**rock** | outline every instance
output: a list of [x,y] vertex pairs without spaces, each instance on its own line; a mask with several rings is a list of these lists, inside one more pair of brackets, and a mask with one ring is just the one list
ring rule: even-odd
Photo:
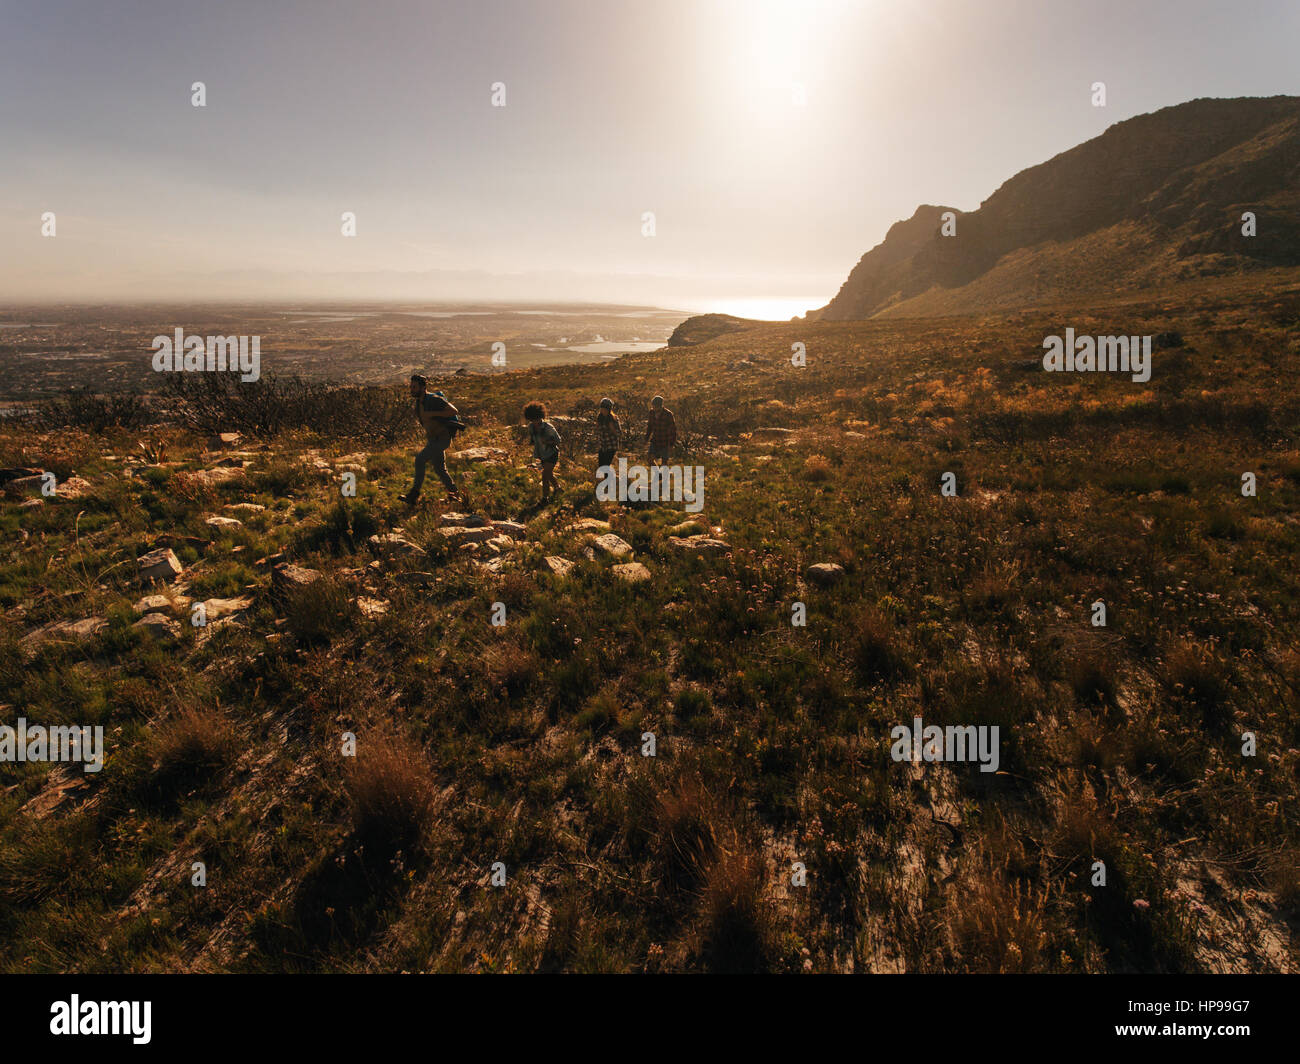
[[362,615],[367,618],[372,619],[383,616],[388,612],[390,605],[389,600],[385,600],[366,597],[359,597],[354,600],[355,604]]
[[226,504],[223,508],[230,511],[250,514],[263,513],[266,509],[265,505],[246,502],[242,503]]
[[212,598],[203,601],[204,612],[208,623],[213,621],[245,611],[253,605],[253,599],[247,596],[232,598]]
[[843,435],[850,438],[860,439],[864,439],[866,438],[865,434],[856,431],[846,430]]
[[524,538],[526,534],[526,526],[518,522],[504,521],[492,521],[491,524],[494,529],[503,536],[517,538]]
[[482,562],[476,562],[477,567],[482,571],[491,574],[499,574],[503,569],[505,562],[504,557],[494,557]]
[[569,529],[576,532],[607,532],[611,530],[611,526],[608,521],[592,518],[583,518],[568,526]]
[[753,429],[752,436],[756,438],[761,436],[763,437],[786,438],[795,434],[795,430],[781,427],[761,427]]
[[447,455],[451,459],[469,463],[477,463],[482,462],[489,463],[504,462],[508,457],[507,452],[503,449],[491,447],[474,447]]
[[61,482],[56,483],[54,498],[70,500],[80,499],[90,494],[94,487],[90,482],[80,477],[73,476]]
[[0,485],[5,485],[15,480],[42,476],[43,469],[28,467],[7,467],[0,469]]
[[272,570],[272,594],[278,597],[282,597],[293,591],[309,586],[321,577],[320,571],[287,563],[281,563]]
[[593,547],[601,553],[620,558],[630,556],[633,552],[632,546],[618,536],[612,533],[607,533],[596,538],[593,543]]
[[236,432],[232,433],[221,433],[208,437],[206,445],[208,451],[218,451],[235,446],[240,442],[241,437],[239,433]]
[[497,536],[497,530],[488,524],[480,527],[443,527],[435,530],[449,546],[459,547],[469,543],[484,542]]
[[162,613],[177,616],[188,612],[192,601],[189,597],[179,595],[171,597],[159,594],[145,596],[133,604],[133,608],[138,614],[145,615],[156,613]]
[[132,628],[150,636],[158,641],[167,642],[174,642],[179,641],[181,634],[181,624],[161,613],[152,613],[133,623]]
[[642,564],[638,562],[617,564],[612,567],[612,572],[620,579],[632,583],[637,583],[651,580],[652,576],[649,570]]
[[29,633],[19,640],[19,647],[25,654],[29,654],[48,642],[81,642],[91,638],[107,627],[107,620],[99,617],[90,617],[75,621],[61,621],[48,624]]
[[724,541],[702,535],[683,538],[679,537],[669,537],[668,542],[675,550],[711,556],[725,555],[731,553],[731,546]]
[[548,556],[544,558],[544,564],[547,569],[556,576],[563,577],[567,576],[569,572],[575,565],[573,561],[557,556]]
[[494,554],[501,554],[515,549],[516,545],[514,540],[507,536],[503,535],[499,535],[485,541],[480,545],[488,552]]
[[28,494],[39,494],[46,482],[45,475],[41,474],[18,477],[7,482],[4,486],[5,493],[15,497]]
[[666,530],[668,535],[672,536],[681,537],[706,534],[709,530],[707,524],[701,522],[696,520],[688,520],[672,527]]
[[137,559],[138,570],[141,580],[147,583],[158,582],[171,582],[183,572],[183,567],[174,553],[170,548],[161,548],[149,552]]
[[840,564],[822,562],[809,565],[806,571],[808,578],[814,582],[823,585],[829,585],[838,581],[844,576],[845,570]]
[[243,468],[231,467],[218,467],[209,469],[198,470],[183,475],[189,478],[194,482],[205,487],[214,487],[220,484],[243,478],[245,474]]
[[417,544],[396,532],[383,535],[373,535],[369,537],[368,544],[372,551],[385,557],[394,558],[410,558],[424,555],[425,551]]
[[242,527],[242,523],[239,519],[217,516],[210,516],[205,519],[205,524],[210,527],[216,529],[227,529],[231,530]]
[[482,516],[451,512],[442,514],[439,519],[439,527],[483,527],[492,523]]

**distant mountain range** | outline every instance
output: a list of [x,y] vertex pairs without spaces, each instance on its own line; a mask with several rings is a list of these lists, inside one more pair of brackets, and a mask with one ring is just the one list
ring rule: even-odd
[[[928,204],[890,228],[884,241],[863,256],[829,305],[806,315],[809,320],[851,320],[883,315],[929,315],[973,312],[1154,287],[1204,276],[1234,274],[1265,267],[1300,266],[1300,97],[1199,99],[1120,122],[1097,137],[1012,177],[972,213]],[[1256,236],[1243,235],[1243,213],[1255,214]]]

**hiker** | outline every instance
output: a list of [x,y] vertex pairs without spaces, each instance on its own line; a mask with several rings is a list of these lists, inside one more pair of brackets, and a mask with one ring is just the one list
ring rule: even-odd
[[426,465],[430,464],[448,492],[448,498],[468,506],[468,500],[464,493],[458,490],[446,467],[445,452],[456,433],[464,427],[464,423],[460,421],[456,407],[448,402],[441,391],[428,392],[428,378],[415,373],[410,380],[410,395],[415,401],[415,412],[426,433],[426,446],[415,455],[414,482],[410,491],[398,499],[412,507],[418,499],[425,477]]
[[613,412],[613,401],[607,397],[600,400],[600,408],[596,418],[598,453],[597,476],[601,468],[611,466],[621,441],[621,426],[618,418]]
[[558,492],[558,483],[554,476],[554,468],[559,456],[560,435],[553,425],[545,420],[546,412],[544,404],[538,401],[531,401],[523,408],[523,415],[529,426],[529,438],[533,445],[533,457],[540,460],[542,475],[542,489],[541,504],[546,504],[552,490]]
[[657,394],[652,400],[647,424],[646,439],[649,445],[649,456],[655,464],[667,462],[671,456],[671,451],[677,440],[677,431],[674,417],[671,411],[664,407],[664,398]]

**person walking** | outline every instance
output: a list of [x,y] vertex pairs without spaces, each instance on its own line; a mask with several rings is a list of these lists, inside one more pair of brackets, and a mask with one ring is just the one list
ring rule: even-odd
[[445,455],[448,446],[454,437],[465,425],[460,421],[457,408],[448,401],[441,391],[428,392],[428,377],[417,374],[410,378],[410,394],[415,402],[415,413],[426,434],[426,446],[415,455],[414,482],[410,492],[399,496],[399,500],[413,507],[419,497],[426,473],[426,467],[430,465],[447,490],[449,499],[468,506],[468,497],[458,489],[446,466]]

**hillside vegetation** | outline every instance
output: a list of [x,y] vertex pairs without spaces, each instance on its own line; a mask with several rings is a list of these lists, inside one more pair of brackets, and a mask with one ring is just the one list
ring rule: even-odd
[[[1293,274],[1265,289],[1202,285],[1126,303],[976,317],[773,325],[595,367],[564,367],[442,382],[471,424],[450,464],[487,526],[457,525],[434,500],[409,514],[394,496],[408,487],[415,437],[369,443],[282,428],[207,451],[203,434],[180,428],[0,432],[9,493],[0,507],[0,680],[5,720],[105,726],[105,767],[0,764],[0,968],[9,971],[1295,971],[1300,887],[1300,506],[1299,281]],[[589,421],[602,394],[612,396],[635,438],[651,395],[662,392],[682,427],[681,460],[706,470],[704,508],[596,503]],[[1042,372],[1042,338],[1069,325],[1081,333],[1161,334],[1151,379]],[[1000,768],[892,760],[890,729],[914,719],[1000,726]],[[538,479],[516,427],[523,401],[547,402],[566,441],[558,504],[535,508]],[[143,584],[136,559],[169,548],[185,571],[161,588]],[[67,491],[43,500],[21,470],[53,470]],[[811,581],[812,563],[842,565],[839,580]],[[189,623],[193,602],[208,603],[206,628]],[[957,497],[939,494],[943,473],[956,474]],[[806,345],[808,366],[791,366],[792,344]],[[1091,624],[1095,601],[1107,604],[1107,627]]]

